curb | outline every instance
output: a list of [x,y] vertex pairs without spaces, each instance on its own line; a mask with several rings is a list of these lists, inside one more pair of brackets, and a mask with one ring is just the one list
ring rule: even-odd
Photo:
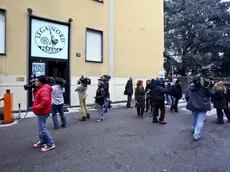
[[[37,116],[35,115],[34,115],[32,111],[27,111],[29,112],[24,112],[20,114],[20,115],[19,117],[19,113],[14,113],[14,119],[19,120],[27,119],[28,118],[33,118]],[[66,115],[74,113],[78,113],[81,112],[81,108],[80,107],[70,108],[72,107],[66,109],[69,110],[63,113]],[[112,108],[110,109],[116,109],[120,108],[125,107],[125,104],[121,103],[119,104],[112,104]],[[89,112],[96,111],[98,110],[96,108],[95,110],[92,106],[88,106],[87,108]]]
[[8,124],[0,124],[0,128],[7,127],[17,124],[18,124],[18,121],[16,120],[13,121],[15,122]]

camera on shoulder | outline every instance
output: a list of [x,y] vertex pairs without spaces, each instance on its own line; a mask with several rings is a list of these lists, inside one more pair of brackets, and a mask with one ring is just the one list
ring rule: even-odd
[[80,79],[79,79],[77,84],[91,85],[91,79],[82,75]]
[[31,78],[28,83],[29,84],[25,84],[24,86],[24,90],[28,91],[27,90],[37,87],[35,85],[35,81],[37,77],[34,73],[32,76],[31,74]]

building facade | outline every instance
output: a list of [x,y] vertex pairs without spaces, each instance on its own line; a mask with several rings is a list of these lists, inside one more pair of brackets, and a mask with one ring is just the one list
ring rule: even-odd
[[163,72],[164,31],[163,4],[163,0],[145,0],[145,2],[139,0],[135,1],[129,0],[78,0],[72,1],[53,0],[45,1],[45,6],[42,1],[32,0],[17,1],[13,0],[0,0],[0,96],[4,94],[6,89],[10,89],[14,97],[14,110],[18,110],[19,103],[23,111],[32,105],[33,97],[31,91],[25,91],[23,85],[27,84],[30,79],[32,74],[45,74],[48,76],[57,76],[65,78],[69,84],[66,90],[66,104],[73,106],[79,105],[77,94],[74,90],[81,75],[91,78],[92,83],[88,89],[88,96],[87,103],[92,104],[97,86],[97,80],[102,74],[111,75],[110,88],[111,100],[115,102],[127,100],[123,94],[125,85],[129,77],[133,77],[134,81],[140,79],[145,80],[149,78],[159,77],[159,73]]

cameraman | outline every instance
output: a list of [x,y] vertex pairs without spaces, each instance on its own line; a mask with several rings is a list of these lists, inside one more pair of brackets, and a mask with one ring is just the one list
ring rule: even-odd
[[54,143],[52,138],[47,130],[46,125],[47,117],[48,119],[50,112],[51,114],[51,101],[52,87],[47,84],[48,82],[48,80],[46,76],[42,75],[40,76],[38,76],[35,80],[35,84],[36,88],[34,90],[34,101],[32,110],[33,112],[37,117],[38,122],[39,138],[41,140],[32,147],[37,148],[43,147],[41,149],[42,152],[45,152],[54,149],[55,147]]
[[193,85],[192,83],[187,90],[186,94],[186,98],[187,104],[186,108],[192,112],[192,127],[194,132],[193,136],[195,141],[197,142],[200,138],[200,133],[203,126],[206,115],[206,112],[211,110],[211,106],[210,97],[212,97],[214,94],[215,93],[210,86],[211,84],[210,80],[200,76],[196,76],[198,77],[194,77],[193,81]]
[[52,118],[54,125],[54,129],[58,129],[59,127],[57,115],[57,112],[59,112],[61,119],[62,123],[62,127],[65,128],[66,128],[66,118],[63,111],[64,99],[63,95],[65,91],[64,85],[63,84],[63,80],[60,78],[55,78],[54,81],[54,85],[51,87],[53,88],[52,95]]
[[107,113],[108,112],[109,104],[110,93],[109,92],[109,83],[110,77],[106,75],[103,75],[101,78],[104,84],[103,83],[105,92],[104,106],[104,110],[105,108],[104,113]]
[[87,78],[85,78],[82,76],[78,82],[79,86],[74,90],[77,92],[78,92],[78,94],[80,105],[82,112],[82,118],[78,120],[80,121],[83,122],[81,121],[86,121],[86,117],[88,119],[90,119],[90,116],[87,109],[86,104],[86,98],[87,94],[86,96],[87,86]]

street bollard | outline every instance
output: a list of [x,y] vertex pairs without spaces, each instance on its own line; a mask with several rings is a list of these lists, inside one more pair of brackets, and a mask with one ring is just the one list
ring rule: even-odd
[[12,115],[13,107],[13,94],[9,92],[11,91],[8,89],[4,95],[4,124],[8,124],[13,122],[13,113]]

